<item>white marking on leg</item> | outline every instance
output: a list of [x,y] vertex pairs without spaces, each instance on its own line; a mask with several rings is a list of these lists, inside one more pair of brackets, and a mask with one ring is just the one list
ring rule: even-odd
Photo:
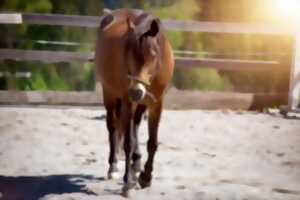
[[112,172],[108,174],[108,179],[110,179],[115,180],[120,178],[121,177],[119,172]]

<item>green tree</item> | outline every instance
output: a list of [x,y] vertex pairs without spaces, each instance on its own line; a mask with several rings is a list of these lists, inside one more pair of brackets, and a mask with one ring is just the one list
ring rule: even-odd
[[[57,26],[35,25],[1,25],[0,40],[0,48],[6,48],[27,49],[65,51],[89,52],[94,50],[94,46],[96,34],[96,30],[94,29]],[[93,70],[92,65],[88,64],[83,65],[71,63],[47,64],[32,62],[22,62],[0,61],[0,71],[7,71],[13,73],[19,71],[28,71],[32,73],[32,77],[26,81],[12,77],[0,81],[4,85],[0,88],[18,89],[47,90],[62,90],[93,89],[93,86],[89,83],[93,81]],[[37,1],[29,0],[25,1],[21,0],[3,0],[0,4],[0,10],[13,12],[44,13],[76,14],[85,15],[101,15],[103,6],[101,1],[96,0],[82,1],[67,0],[65,1],[51,0],[41,0]],[[69,46],[45,44],[38,43],[37,40],[52,41],[67,41],[93,45],[79,45]],[[85,84],[86,80],[89,84]]]

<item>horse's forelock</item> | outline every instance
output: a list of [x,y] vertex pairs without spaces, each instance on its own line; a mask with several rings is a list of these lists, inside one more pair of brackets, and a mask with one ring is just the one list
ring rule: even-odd
[[125,50],[128,57],[128,53],[130,52],[137,63],[137,64],[142,65],[144,61],[143,52],[145,51],[143,51],[141,43],[140,38],[138,38],[134,32],[129,32],[126,44],[126,46]]

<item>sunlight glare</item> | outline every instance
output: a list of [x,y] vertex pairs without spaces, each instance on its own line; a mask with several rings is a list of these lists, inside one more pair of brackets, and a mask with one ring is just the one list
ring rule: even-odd
[[275,3],[277,13],[282,17],[289,20],[300,20],[300,1],[298,0],[276,0],[276,5]]

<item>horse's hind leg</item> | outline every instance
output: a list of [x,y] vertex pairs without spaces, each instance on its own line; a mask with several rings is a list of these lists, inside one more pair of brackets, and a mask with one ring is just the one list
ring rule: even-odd
[[141,155],[139,145],[139,140],[138,131],[141,120],[143,115],[146,110],[146,106],[142,105],[138,105],[134,115],[133,134],[134,141],[133,142],[133,146],[134,150],[133,151],[132,160],[133,162],[132,167],[135,173],[140,172],[141,170]]
[[116,100],[112,98],[110,98],[106,95],[104,95],[104,105],[106,109],[107,112],[106,123],[109,134],[109,142],[110,146],[109,159],[109,163],[108,178],[110,179],[114,179],[119,178],[117,163],[118,140],[118,136],[116,132],[116,118],[115,114],[116,110]]
[[148,117],[148,121],[149,137],[147,144],[148,158],[146,162],[144,171],[140,174],[139,179],[139,184],[140,184],[142,188],[149,187],[151,184],[153,167],[153,163],[158,144],[157,138],[158,128],[162,110],[162,100],[161,100],[149,107]]

